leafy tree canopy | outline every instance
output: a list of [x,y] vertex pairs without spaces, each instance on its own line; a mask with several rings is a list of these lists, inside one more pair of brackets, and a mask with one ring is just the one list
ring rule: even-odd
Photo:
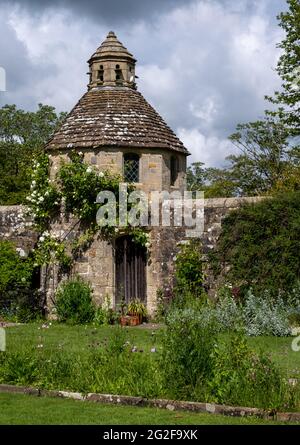
[[67,113],[56,113],[54,108],[50,106],[39,104],[37,111],[31,112],[17,109],[16,105],[6,105],[0,109],[0,204],[19,204],[25,202],[25,197],[29,189],[30,175],[30,169],[34,155],[42,151],[46,142],[61,123]]

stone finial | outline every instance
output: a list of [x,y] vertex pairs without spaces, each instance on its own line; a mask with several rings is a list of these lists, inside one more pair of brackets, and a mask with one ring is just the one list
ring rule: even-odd
[[136,90],[135,75],[135,64],[136,60],[123,44],[118,40],[114,32],[110,31],[105,39],[88,61],[90,69],[89,73],[90,77],[88,88],[90,89],[96,87],[130,87]]
[[116,37],[115,33],[113,32],[115,31],[110,31],[107,36],[107,38],[110,37]]

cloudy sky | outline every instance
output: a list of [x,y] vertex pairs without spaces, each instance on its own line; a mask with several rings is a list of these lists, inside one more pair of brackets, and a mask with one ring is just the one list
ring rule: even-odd
[[263,97],[281,85],[275,70],[279,52],[275,45],[282,39],[282,32],[277,23],[276,16],[279,12],[287,9],[285,0],[73,0],[54,1],[28,0],[0,0],[0,65],[6,70],[7,92],[0,92],[0,105],[15,103],[20,108],[34,110],[39,102],[55,106],[58,111],[69,111],[86,89],[87,79],[87,60],[111,30],[115,31],[119,39],[137,59],[138,88],[183,141],[192,154],[190,162],[199,160],[211,166],[224,165],[224,157],[235,150],[227,138],[234,130],[237,123],[261,118],[268,105]]

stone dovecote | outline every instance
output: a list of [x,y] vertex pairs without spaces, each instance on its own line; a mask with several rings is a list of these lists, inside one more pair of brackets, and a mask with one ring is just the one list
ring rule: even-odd
[[[70,150],[76,150],[82,152],[86,163],[101,171],[107,170],[123,175],[123,180],[127,182],[126,169],[130,158],[135,172],[134,181],[136,188],[146,192],[157,191],[181,191],[185,190],[186,159],[189,153],[184,145],[156,111],[136,89],[135,59],[119,41],[112,31],[88,61],[90,70],[88,89],[68,115],[62,125],[45,147],[51,158],[51,178],[54,179],[62,159],[67,161]],[[120,289],[124,286],[126,299],[142,297],[151,313],[155,309],[157,291],[170,276],[177,243],[182,236],[181,232],[172,228],[148,227],[151,248],[146,252],[138,252],[132,245],[130,240],[120,236],[112,243],[95,238],[83,256],[76,261],[71,274],[78,274],[91,283],[93,288],[95,301],[101,303],[108,294],[114,307],[120,300]],[[53,301],[53,295],[60,281],[60,275],[54,269],[48,279],[47,290],[47,301]],[[68,233],[71,224],[63,219],[52,223],[52,230],[56,233]],[[145,289],[142,296],[138,294],[138,289]],[[122,277],[121,287],[118,277]]]

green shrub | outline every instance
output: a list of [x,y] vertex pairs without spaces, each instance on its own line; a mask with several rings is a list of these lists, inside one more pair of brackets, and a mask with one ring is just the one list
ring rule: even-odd
[[246,289],[250,287],[259,292],[266,289],[277,296],[279,291],[284,295],[292,290],[300,276],[300,192],[295,192],[266,199],[253,204],[246,204],[237,210],[229,213],[222,223],[222,231],[218,241],[216,250],[211,255],[211,260],[216,276],[224,269],[225,265],[230,267],[226,278],[235,285]]
[[36,289],[30,287],[24,286],[15,286],[13,290],[8,291],[6,295],[7,299],[4,303],[0,312],[5,319],[8,320],[22,323],[26,323],[36,321],[44,318],[44,296]]
[[59,321],[66,322],[73,324],[84,324],[93,321],[95,314],[95,307],[92,300],[92,290],[89,284],[78,277],[75,278],[63,283],[56,293],[56,304],[55,304]]
[[[169,398],[201,401],[275,409],[280,408],[294,408],[299,401],[300,391],[296,388],[290,388],[280,371],[268,356],[262,352],[258,353],[248,347],[244,336],[242,323],[245,316],[242,305],[227,297],[228,301],[219,303],[219,307],[209,303],[183,309],[171,309],[166,319],[166,328],[163,338],[163,349],[161,366],[164,386]],[[225,330],[229,332],[232,328],[238,332],[230,338],[219,335]],[[222,316],[220,310],[225,308],[228,313]],[[270,315],[270,319],[277,316],[275,307],[274,313]],[[260,328],[265,328],[265,321],[261,327],[257,321]],[[265,306],[261,306],[261,311],[265,310]],[[283,322],[280,318],[279,325]]]
[[246,335],[253,336],[260,336],[264,335],[269,336],[287,336],[291,333],[289,321],[293,314],[297,314],[300,308],[300,302],[292,301],[287,295],[285,301],[279,295],[277,298],[273,297],[266,290],[259,295],[255,295],[251,288],[246,294],[242,302],[236,301],[229,288],[221,290],[222,296],[210,310],[215,311],[217,319],[222,331],[243,331]]
[[32,349],[27,350],[23,350],[18,352],[4,352],[0,354],[0,382],[10,384],[29,385],[34,383],[38,376],[38,358]]
[[249,289],[242,310],[246,334],[250,336],[268,335],[281,336],[287,336],[291,334],[289,323],[289,311],[292,309],[283,301],[281,297],[273,298],[266,291],[260,296],[255,296]]
[[63,390],[78,391],[86,393],[91,392],[119,394],[156,398],[163,395],[162,381],[158,366],[159,361],[155,354],[149,354],[138,352],[132,352],[132,345],[128,341],[124,342],[125,330],[120,328],[110,339],[108,345],[95,346],[92,350],[79,354],[61,351],[27,348],[17,352],[3,352],[0,356],[0,383],[5,383],[25,385],[30,385],[40,388]]
[[109,295],[106,295],[102,304],[96,307],[95,311],[94,320],[93,320],[95,325],[111,325],[115,323],[119,318],[118,314],[111,307],[111,299]]
[[204,395],[206,382],[209,378],[212,372],[212,360],[211,355],[218,331],[213,313],[204,309],[200,312],[192,308],[174,309],[168,315],[166,321],[166,329],[163,339],[162,369],[165,387],[172,397],[184,399],[201,399]]
[[294,408],[294,400],[288,384],[283,378],[280,371],[266,354],[262,352],[258,354],[252,350],[247,346],[246,341],[242,336],[234,335],[230,342],[219,343],[215,345],[213,353],[213,373],[212,378],[208,383],[208,389],[207,398],[216,403],[223,403],[242,406],[250,406],[268,409],[277,409],[281,407],[288,406]]
[[43,298],[33,286],[33,277],[34,271],[33,262],[31,257],[21,258],[12,242],[6,241],[0,241],[0,313],[5,319],[9,319],[20,322],[28,322],[42,316],[43,312]]
[[175,287],[178,299],[182,293],[188,292],[196,296],[201,295],[203,288],[202,255],[201,242],[197,239],[192,239],[187,243],[182,245],[180,250],[176,257],[175,264]]

